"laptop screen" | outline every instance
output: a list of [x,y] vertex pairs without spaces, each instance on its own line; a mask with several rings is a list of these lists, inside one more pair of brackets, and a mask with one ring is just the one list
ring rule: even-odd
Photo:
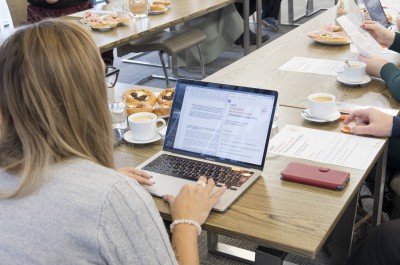
[[376,21],[382,25],[386,28],[389,28],[390,24],[387,19],[386,15],[382,6],[380,0],[364,0],[364,3],[371,19],[371,20]]
[[164,150],[205,159],[244,167],[263,168],[273,118],[278,94],[274,91],[197,81],[180,79],[177,83],[166,136],[164,143]]

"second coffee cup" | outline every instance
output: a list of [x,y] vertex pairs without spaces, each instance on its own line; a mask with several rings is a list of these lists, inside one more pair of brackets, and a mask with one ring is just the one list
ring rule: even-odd
[[[158,133],[158,131],[165,127],[166,123],[164,119],[159,118],[153,113],[142,112],[133,114],[128,117],[128,123],[134,139],[142,141],[150,140],[156,137]],[[160,122],[162,126],[157,126]]]
[[346,82],[353,83],[357,83],[362,82],[363,77],[366,75],[366,65],[364,62],[356,61],[349,61],[348,64],[345,64],[343,70],[343,77]]
[[310,114],[314,117],[324,119],[329,119],[337,111],[336,108],[336,104],[335,102],[336,98],[334,95],[327,93],[316,93],[308,96],[308,101]]

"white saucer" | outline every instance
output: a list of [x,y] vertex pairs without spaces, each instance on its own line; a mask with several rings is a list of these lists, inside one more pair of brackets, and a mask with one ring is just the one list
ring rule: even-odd
[[126,132],[123,137],[127,142],[135,144],[146,144],[151,143],[157,141],[161,139],[161,137],[158,133],[153,139],[142,141],[144,140],[138,140],[134,139],[131,131],[130,130]]
[[344,79],[342,74],[338,74],[337,76],[337,80],[342,83],[351,86],[355,86],[367,84],[371,81],[371,77],[367,75],[364,75],[361,82],[349,82]]
[[301,112],[302,119],[303,118],[309,121],[320,123],[332,122],[338,120],[342,114],[338,111],[335,113],[330,117],[326,119],[317,119],[309,117],[303,112],[305,112],[311,115],[309,111],[309,109],[306,109]]

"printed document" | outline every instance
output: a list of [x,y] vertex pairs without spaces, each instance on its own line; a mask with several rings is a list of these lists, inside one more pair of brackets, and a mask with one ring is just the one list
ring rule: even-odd
[[270,141],[268,152],[271,153],[331,164],[357,169],[366,170],[372,162],[382,147],[385,141],[381,139],[371,138],[341,133],[305,128],[291,125],[287,125],[276,135]]
[[309,58],[301,57],[293,57],[293,58],[280,67],[279,70],[293,71],[295,72],[310,73],[336,76],[339,71],[342,71],[344,63],[343,61],[332,60],[318,59]]
[[336,102],[336,107],[338,111],[343,112],[351,112],[359,109],[374,108],[378,110],[393,116],[397,116],[400,110],[387,108],[383,108],[372,106],[363,106],[349,103],[345,102]]
[[349,14],[338,17],[337,21],[361,53],[364,57],[371,57],[379,54],[383,49],[379,43],[375,40],[369,32],[361,28],[359,21],[353,14]]

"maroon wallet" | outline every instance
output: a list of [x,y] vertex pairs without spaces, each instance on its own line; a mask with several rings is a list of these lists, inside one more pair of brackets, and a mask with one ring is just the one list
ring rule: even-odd
[[338,190],[343,190],[349,179],[350,172],[341,171],[323,167],[312,166],[304,164],[292,162],[288,164],[286,168],[281,172],[282,176],[281,179],[284,180],[300,183],[329,189]]

